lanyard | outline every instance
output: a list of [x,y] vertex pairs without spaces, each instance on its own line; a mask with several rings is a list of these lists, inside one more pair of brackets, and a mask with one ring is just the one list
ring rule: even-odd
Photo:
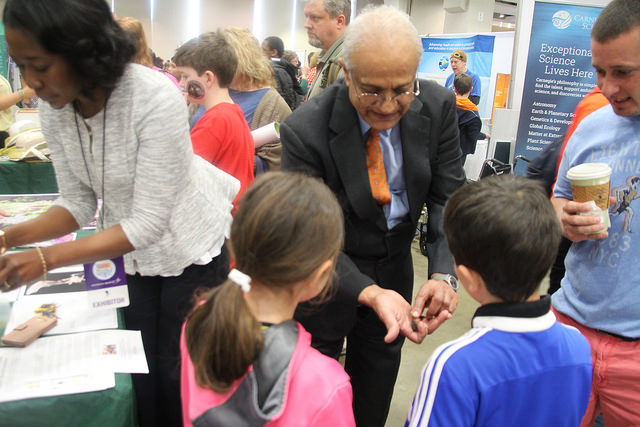
[[[106,202],[105,201],[105,146],[106,144],[105,139],[106,131],[105,133],[108,98],[106,98],[103,113],[102,142],[102,165],[101,194],[96,194],[102,201],[99,218],[100,222],[100,229],[104,230],[104,218]],[[78,111],[74,102],[73,106],[74,112],[74,118],[83,161],[87,172],[90,186],[95,194],[96,192],[93,185],[87,159],[85,153],[82,143],[82,139],[78,122]],[[93,133],[91,128],[83,118],[82,120],[85,125],[89,136],[89,151],[93,157]]]

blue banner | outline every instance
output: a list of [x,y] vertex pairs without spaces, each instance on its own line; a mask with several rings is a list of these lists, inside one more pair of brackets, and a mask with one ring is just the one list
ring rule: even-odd
[[477,74],[481,79],[482,92],[479,107],[482,117],[489,117],[491,113],[491,104],[493,96],[488,93],[490,82],[495,37],[488,35],[478,35],[469,37],[455,38],[442,38],[422,37],[424,52],[418,70],[418,76],[425,79],[434,80],[443,85],[446,79],[452,72],[450,65],[450,55],[456,50],[463,50],[467,56],[467,69]]
[[602,8],[553,3],[536,2],[534,11],[525,80],[516,141],[515,154],[533,158],[548,144],[554,140],[563,137],[570,122],[577,104],[596,85],[596,73],[592,66],[590,41],[591,29]]

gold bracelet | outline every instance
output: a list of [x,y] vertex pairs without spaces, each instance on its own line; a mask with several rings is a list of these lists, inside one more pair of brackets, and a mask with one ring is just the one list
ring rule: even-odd
[[20,94],[20,98],[19,102],[25,101],[24,100],[25,98],[24,93],[22,89],[20,89],[19,91],[18,89],[19,96]]
[[47,264],[44,256],[42,251],[40,247],[36,247],[35,249],[39,255],[42,265],[43,269],[43,280],[46,281],[47,279],[47,273],[48,269],[47,268]]
[[0,248],[0,255],[4,254],[8,249],[7,243],[6,240],[6,236],[4,230],[0,230],[0,240],[2,244],[2,245]]

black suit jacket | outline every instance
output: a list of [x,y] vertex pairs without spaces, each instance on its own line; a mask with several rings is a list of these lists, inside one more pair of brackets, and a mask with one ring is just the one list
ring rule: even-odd
[[[366,163],[365,143],[360,127],[358,116],[348,97],[348,87],[342,82],[338,82],[304,104],[285,120],[280,127],[282,146],[282,169],[299,171],[321,178],[334,192],[344,212],[345,234],[344,250],[338,261],[337,292],[329,307],[333,323],[350,322],[354,314],[344,313],[350,310],[355,311],[358,296],[365,287],[375,283],[383,287],[397,290],[410,302],[413,283],[413,270],[410,247],[423,204],[428,206],[429,245],[428,250],[429,272],[453,273],[453,264],[441,227],[442,213],[446,200],[465,180],[459,143],[455,97],[451,91],[433,82],[420,80],[421,93],[412,103],[400,122],[403,158],[403,170],[409,204],[409,213],[406,220],[389,231],[382,207],[377,205],[371,194]],[[311,331],[315,338],[318,331]]]

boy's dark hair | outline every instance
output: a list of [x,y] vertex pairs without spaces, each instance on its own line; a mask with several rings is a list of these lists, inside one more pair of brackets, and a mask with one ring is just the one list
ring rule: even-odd
[[522,302],[534,294],[553,263],[561,236],[561,227],[551,203],[538,182],[514,175],[501,175],[488,177],[461,187],[449,198],[444,211],[444,230],[450,250],[457,264],[466,266],[480,274],[489,292],[507,302]]
[[284,44],[282,39],[276,36],[270,36],[264,39],[264,41],[268,44],[270,50],[271,50],[275,49],[277,53],[277,58],[281,58],[284,52]]
[[598,42],[601,43],[611,40],[640,26],[640,1],[636,0],[613,0],[605,7],[599,15],[592,29],[592,38]]
[[214,73],[217,77],[219,86],[223,88],[228,88],[234,77],[237,66],[237,57],[234,49],[222,31],[204,33],[197,37],[186,42],[177,49],[173,59],[177,66],[184,66],[193,68],[200,76],[208,70]]
[[124,72],[126,66],[135,53],[135,48],[122,29],[114,19],[105,0],[7,0],[3,13],[3,22],[5,26],[31,35],[47,52],[62,56],[76,74],[83,94],[91,96],[92,91],[97,88],[112,90]]
[[471,92],[473,87],[473,81],[472,77],[464,73],[462,73],[454,77],[453,85],[455,89],[460,96],[465,95]]

